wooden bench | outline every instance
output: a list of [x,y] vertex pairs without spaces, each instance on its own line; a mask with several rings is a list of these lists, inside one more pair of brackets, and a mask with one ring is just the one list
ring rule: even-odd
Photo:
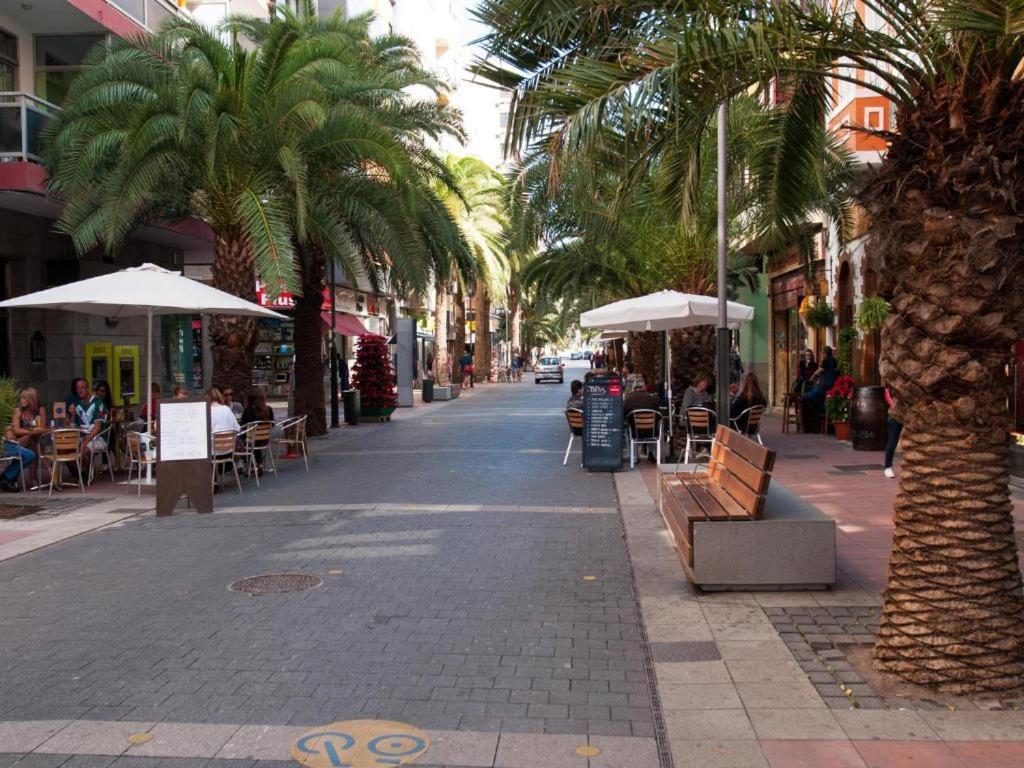
[[676,473],[665,467],[660,482],[660,511],[671,533],[684,566],[693,582],[707,589],[826,587],[835,582],[835,525],[832,519],[771,481],[776,453],[725,427],[718,427],[709,465],[687,465],[688,471]]

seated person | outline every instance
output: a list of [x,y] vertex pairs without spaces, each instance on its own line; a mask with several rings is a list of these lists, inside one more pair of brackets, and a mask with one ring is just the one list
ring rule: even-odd
[[92,452],[105,450],[107,446],[107,435],[109,430],[111,407],[110,388],[106,381],[98,381],[95,394],[90,394],[87,381],[80,379],[77,387],[80,403],[74,410],[74,424],[85,432],[81,442],[80,452],[82,471],[88,470]]
[[623,411],[624,417],[628,416],[632,411],[644,409],[658,411],[660,403],[658,396],[647,387],[646,389],[633,391],[626,396],[623,401]]
[[583,383],[579,380],[572,380],[570,387],[571,394],[566,403],[566,409],[583,409]]
[[730,403],[730,419],[740,419],[736,424],[736,429],[741,432],[746,432],[747,426],[747,415],[742,415],[749,408],[756,406],[765,406],[767,401],[761,390],[756,374],[751,372],[744,375],[742,386]]
[[803,398],[804,403],[811,403],[819,409],[823,408],[827,392],[833,387],[839,375],[838,363],[833,354],[831,347],[826,346],[820,368],[810,377],[814,387],[804,393]]
[[626,363],[624,368],[625,378],[623,392],[624,396],[629,394],[635,390],[644,391],[646,383],[643,373],[636,371],[633,363]]
[[684,414],[687,409],[693,407],[705,407],[708,401],[707,389],[711,379],[705,374],[701,374],[695,379],[694,383],[685,389],[680,405],[680,413]]

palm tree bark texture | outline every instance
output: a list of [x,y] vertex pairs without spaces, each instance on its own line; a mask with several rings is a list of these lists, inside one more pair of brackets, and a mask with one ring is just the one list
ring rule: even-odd
[[646,384],[656,387],[661,375],[662,337],[660,332],[631,332],[629,336],[630,348],[630,359],[636,371],[643,374]]
[[436,285],[434,319],[434,345],[433,376],[437,385],[446,387],[449,383],[449,373],[450,357],[448,349],[448,310],[450,299],[446,281],[436,278]]
[[867,183],[861,197],[871,216],[871,245],[883,268],[882,294],[889,296],[894,310],[883,329],[881,375],[897,401],[892,415],[903,423],[901,480],[895,506],[895,530],[882,618],[874,652],[875,666],[918,683],[958,693],[1015,689],[1024,685],[1024,600],[1008,483],[1009,422],[1007,365],[1012,344],[1024,334],[1024,221],[1020,212],[1024,194],[1024,84],[993,77],[987,90],[970,93],[944,86],[918,97],[916,106],[899,116],[900,134],[893,137],[885,165]]
[[452,345],[453,352],[451,359],[456,362],[466,352],[466,318],[465,295],[462,287],[460,284],[457,290],[453,295],[453,323],[454,327]]
[[[211,349],[213,360],[213,385],[221,389],[228,387],[243,396],[251,390],[254,353],[257,340],[256,321],[252,318],[232,316],[213,316],[210,323]],[[251,254],[241,234],[219,234],[214,241],[214,260],[212,268],[212,281],[215,288],[255,303],[255,276]]]
[[314,244],[300,244],[297,250],[302,289],[301,295],[296,297],[294,312],[295,363],[293,388],[296,414],[307,415],[306,430],[309,436],[325,435],[327,431],[325,405],[323,346],[322,293],[325,274],[326,257],[322,249]]
[[475,336],[473,370],[474,379],[477,383],[490,381],[491,367],[490,318],[491,297],[486,285],[481,280],[477,285],[475,308]]

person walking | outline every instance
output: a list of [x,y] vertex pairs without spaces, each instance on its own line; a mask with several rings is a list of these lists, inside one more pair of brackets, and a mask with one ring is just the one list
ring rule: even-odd
[[903,425],[891,415],[891,410],[894,405],[894,399],[889,388],[885,388],[885,398],[890,410],[890,414],[887,421],[888,425],[888,440],[885,451],[884,476],[891,479],[896,477],[893,467],[895,453],[902,431]]
[[462,386],[466,387],[466,379],[468,376],[470,389],[474,387],[473,374],[473,357],[467,349],[464,354],[460,357],[459,362]]

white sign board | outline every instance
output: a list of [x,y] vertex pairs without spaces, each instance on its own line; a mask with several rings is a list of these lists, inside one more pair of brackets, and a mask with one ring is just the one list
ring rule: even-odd
[[161,462],[204,459],[208,458],[210,431],[208,420],[208,407],[206,402],[185,402],[161,401],[159,411],[159,458]]

